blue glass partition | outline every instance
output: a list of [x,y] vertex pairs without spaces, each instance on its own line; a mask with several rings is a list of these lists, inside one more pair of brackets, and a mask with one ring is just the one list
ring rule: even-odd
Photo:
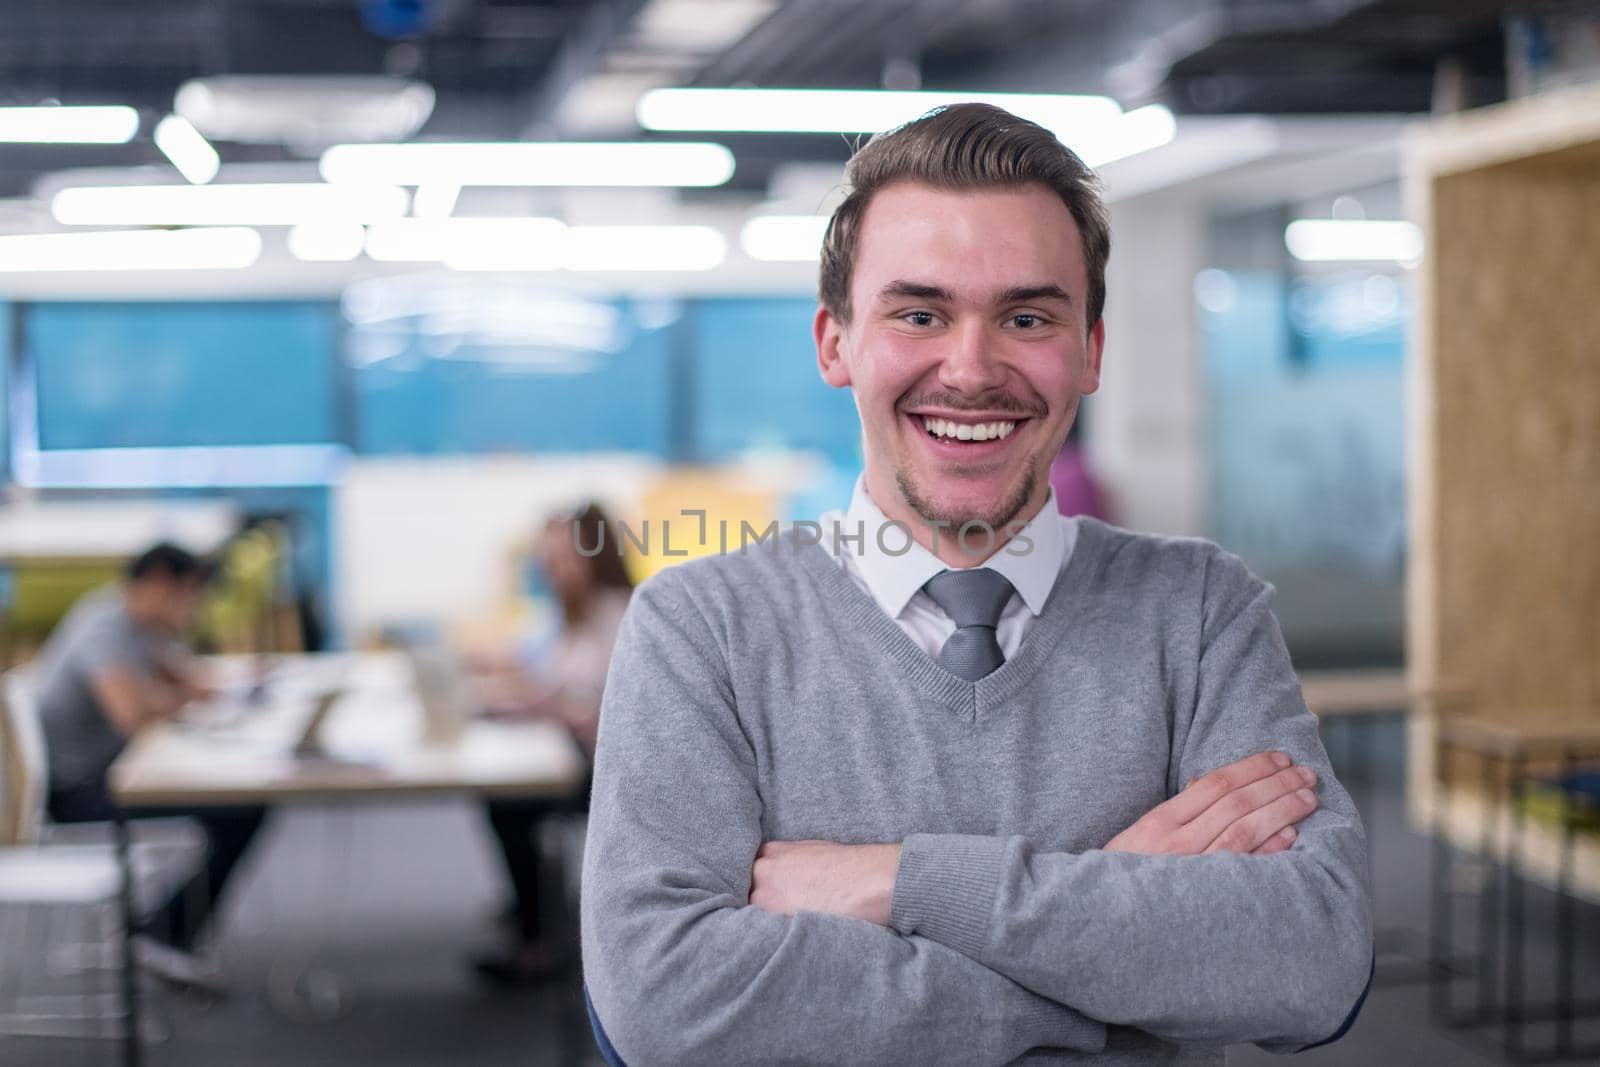
[[60,449],[329,443],[336,440],[336,321],[330,304],[303,302],[153,303],[42,303],[27,307],[26,344],[35,375],[40,448]]

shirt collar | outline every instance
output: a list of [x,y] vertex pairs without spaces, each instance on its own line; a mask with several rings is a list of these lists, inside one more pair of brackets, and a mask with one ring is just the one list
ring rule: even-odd
[[[878,533],[891,522],[866,492],[863,474],[856,481],[849,508],[844,515],[836,541],[834,529],[823,530],[823,545],[836,554],[853,553],[859,573],[871,594],[891,617],[899,617],[910,601],[929,579],[947,568],[946,564],[914,540],[907,551],[897,554],[884,549],[896,550],[910,538],[898,529],[887,529],[880,544]],[[1075,537],[1076,525],[1061,518],[1052,487],[1042,507],[1015,538],[983,564],[1006,577],[1033,615],[1041,613]],[[1007,550],[1021,547],[1031,540],[1031,548],[1025,552]]]
[[1075,541],[1078,526],[1060,514],[1055,492],[1052,486],[1043,505],[1022,530],[983,564],[1007,578],[1034,617],[1041,613]]

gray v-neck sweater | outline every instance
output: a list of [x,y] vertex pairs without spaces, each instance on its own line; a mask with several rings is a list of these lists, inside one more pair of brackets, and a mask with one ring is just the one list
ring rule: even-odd
[[[1224,1063],[1223,1044],[1250,1041],[1281,1052],[1326,1040],[1351,1019],[1372,973],[1372,931],[1364,831],[1349,796],[1334,778],[1268,605],[1272,589],[1207,541],[1138,535],[1080,518],[1077,542],[1041,614],[1012,658],[974,685],[939,668],[822,549],[788,538],[667,569],[640,586],[625,617],[604,695],[583,877],[582,932],[585,977],[598,1016],[628,1066],[756,1064]],[[1291,850],[1275,855],[1145,856],[1101,851],[1108,840],[1195,777],[1264,749],[1279,749],[1318,772],[1320,803]],[[782,916],[747,905],[753,860],[764,840],[903,843],[892,907],[892,928],[817,912]]]

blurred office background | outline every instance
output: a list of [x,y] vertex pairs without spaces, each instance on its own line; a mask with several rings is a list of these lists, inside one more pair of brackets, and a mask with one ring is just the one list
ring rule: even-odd
[[[26,664],[77,595],[114,577],[125,559],[163,537],[224,558],[228,580],[202,614],[200,641],[214,652],[376,650],[425,633],[469,649],[537,628],[552,608],[528,550],[542,516],[591,498],[635,524],[704,506],[714,522],[809,519],[846,500],[861,454],[853,404],[817,378],[810,336],[820,229],[858,136],[921,112],[934,97],[893,104],[887,92],[1042,94],[1016,105],[1059,117],[1062,93],[1094,97],[1057,129],[1103,176],[1113,215],[1104,388],[1085,404],[1074,445],[1112,521],[1141,530],[1213,537],[1278,586],[1278,612],[1298,667],[1332,679],[1325,738],[1374,835],[1379,925],[1395,936],[1364,1014],[1346,1041],[1306,1055],[1307,1063],[1490,1063],[1506,1054],[1501,1011],[1453,1027],[1430,1009],[1429,963],[1455,968],[1459,1008],[1499,980],[1506,953],[1477,951],[1474,935],[1525,939],[1534,983],[1554,974],[1534,954],[1579,943],[1579,997],[1597,998],[1588,894],[1532,871],[1520,916],[1429,944],[1441,898],[1472,922],[1510,900],[1503,845],[1453,856],[1437,893],[1407,715],[1423,692],[1407,668],[1407,582],[1415,503],[1419,319],[1432,235],[1407,164],[1411,132],[1481,108],[1549,104],[1541,125],[1579,129],[1564,167],[1600,184],[1593,146],[1600,17],[1590,5],[1387,0],[528,0],[11,1],[0,17],[0,599],[5,666]],[[595,1057],[575,979],[506,992],[483,987],[459,960],[502,902],[501,874],[469,797],[286,805],[248,859],[215,946],[233,987],[224,1000],[143,987],[148,1063],[590,1063]],[[117,993],[115,969],[63,966],[51,946],[105,930],[65,905],[7,903],[0,891],[0,1061],[20,1064],[112,1062],[126,1050],[90,1001]],[[1593,525],[1576,527],[1567,552],[1596,616]],[[873,100],[776,102],[752,89],[866,90]],[[574,876],[581,819],[557,825],[544,842]],[[552,158],[540,145],[630,145],[640,156]],[[40,1023],[30,997],[84,1004],[83,1019]],[[1594,197],[1552,200],[1592,237]],[[1595,716],[1597,692],[1579,686],[1564,723]],[[1576,439],[1592,443],[1600,409],[1578,400]],[[1557,790],[1542,825],[1572,826]],[[456,142],[517,147],[394,151]],[[1594,383],[1595,332],[1580,338]],[[631,558],[636,577],[669,560]]]

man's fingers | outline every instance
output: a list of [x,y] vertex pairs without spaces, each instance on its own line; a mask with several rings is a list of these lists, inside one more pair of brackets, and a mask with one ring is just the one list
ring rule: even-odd
[[1292,845],[1298,833],[1293,826],[1283,829],[1255,849],[1251,854],[1256,855],[1269,855],[1288,850]]
[[1315,810],[1318,803],[1315,794],[1308,788],[1300,788],[1283,796],[1239,819],[1222,831],[1204,851],[1208,853],[1222,851],[1241,853],[1252,852],[1281,830],[1301,821]]
[[1267,751],[1250,756],[1193,780],[1183,791],[1152,810],[1172,820],[1173,825],[1179,826],[1192,821],[1233,790],[1268,777],[1289,766],[1291,762],[1286,754],[1276,751]]
[[[1279,771],[1268,777],[1236,789],[1219,799],[1180,831],[1182,838],[1188,847],[1196,851],[1203,850],[1230,827],[1252,813],[1297,790],[1314,786],[1317,776],[1306,766],[1294,766]],[[1285,825],[1280,823],[1264,832],[1269,835]]]

